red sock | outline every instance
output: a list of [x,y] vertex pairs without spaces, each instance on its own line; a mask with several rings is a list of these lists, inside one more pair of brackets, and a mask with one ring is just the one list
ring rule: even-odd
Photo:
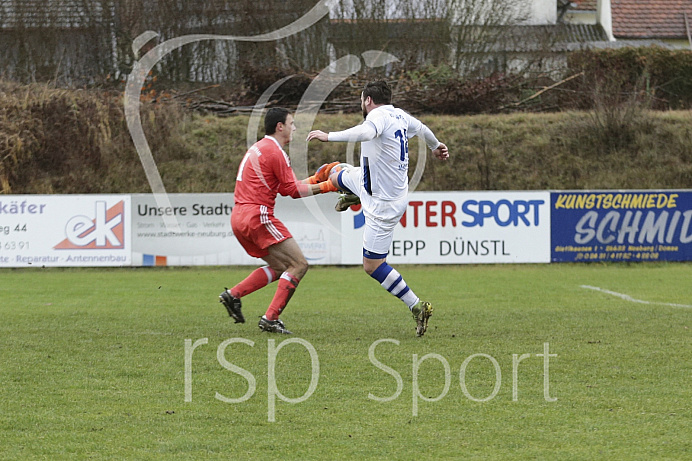
[[268,320],[274,320],[278,319],[280,315],[290,300],[299,283],[299,280],[287,272],[284,272],[279,279],[277,290],[273,299],[267,310],[265,315]]
[[276,280],[278,274],[270,266],[265,266],[257,269],[230,290],[232,296],[239,298],[258,290],[266,286]]

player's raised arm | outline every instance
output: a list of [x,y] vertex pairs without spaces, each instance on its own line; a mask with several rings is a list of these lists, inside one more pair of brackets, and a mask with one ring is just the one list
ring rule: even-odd
[[367,122],[342,131],[326,133],[320,130],[311,131],[308,135],[307,140],[317,139],[323,142],[363,142],[371,140],[377,136],[377,132],[373,124]]

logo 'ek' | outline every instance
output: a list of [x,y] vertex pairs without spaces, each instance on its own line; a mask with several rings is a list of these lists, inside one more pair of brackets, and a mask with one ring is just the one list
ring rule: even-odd
[[107,209],[106,201],[96,201],[95,206],[95,219],[80,215],[72,217],[67,223],[65,233],[67,238],[53,248],[57,249],[124,249],[124,201],[120,201],[112,207]]

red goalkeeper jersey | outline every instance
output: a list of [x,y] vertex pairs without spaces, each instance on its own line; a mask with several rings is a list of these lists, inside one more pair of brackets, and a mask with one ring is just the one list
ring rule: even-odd
[[240,165],[236,182],[234,197],[236,206],[249,204],[264,205],[273,210],[277,194],[299,198],[308,194],[309,186],[298,181],[291,167],[289,158],[276,139],[270,136],[266,136],[254,144],[246,153]]

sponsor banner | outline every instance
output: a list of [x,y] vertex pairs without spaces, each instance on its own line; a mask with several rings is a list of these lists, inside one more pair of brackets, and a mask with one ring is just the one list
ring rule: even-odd
[[[410,194],[407,211],[396,227],[388,258],[393,264],[534,263],[570,261],[613,261],[692,260],[692,191],[661,191],[491,192],[415,192]],[[0,267],[190,265],[257,265],[263,262],[246,254],[233,234],[230,225],[234,194],[169,194],[170,207],[162,208],[157,205],[153,194],[134,195],[0,196]],[[335,193],[298,200],[284,197],[277,198],[276,215],[287,225],[310,264],[361,264],[364,215],[359,205],[341,213],[334,212]]]
[[300,247],[307,261],[311,264],[340,264],[342,240],[341,231],[341,219],[338,212],[333,209],[338,199],[337,194],[322,194],[301,199],[294,199],[287,197],[278,197],[276,203],[275,216],[283,222],[289,230]]
[[572,261],[613,261],[692,260],[692,191],[668,191],[599,191],[577,192],[552,192],[551,197],[552,223],[551,228],[552,241],[551,260],[555,262]]
[[[153,194],[137,194],[132,196],[133,256],[133,266],[175,265],[262,265],[262,260],[248,256],[233,234],[230,223],[234,202],[232,193],[216,194],[168,194],[170,206],[159,207]],[[278,197],[275,211],[276,215],[289,229],[311,264],[336,264],[340,253],[338,231],[324,214],[329,210],[334,220],[333,202],[337,200],[334,194],[330,199],[315,197],[298,200],[282,197]],[[170,218],[174,218],[175,226],[171,227]]]
[[29,195],[17,196],[0,196],[0,267],[85,266],[131,266],[130,227],[130,197],[125,195],[81,195],[59,196]]
[[[439,264],[487,263],[544,263],[550,261],[550,192],[414,192],[409,195],[409,207],[394,231],[394,237],[387,260],[393,263]],[[342,264],[362,264],[362,238],[365,221],[362,209],[358,206],[342,213],[342,231],[344,235],[342,247]]]
[[248,264],[254,263],[253,258],[242,259],[243,250],[233,235],[230,225],[230,220],[233,204],[233,194],[167,194],[170,206],[159,206],[153,194],[132,194],[132,236],[133,266],[197,265]]

